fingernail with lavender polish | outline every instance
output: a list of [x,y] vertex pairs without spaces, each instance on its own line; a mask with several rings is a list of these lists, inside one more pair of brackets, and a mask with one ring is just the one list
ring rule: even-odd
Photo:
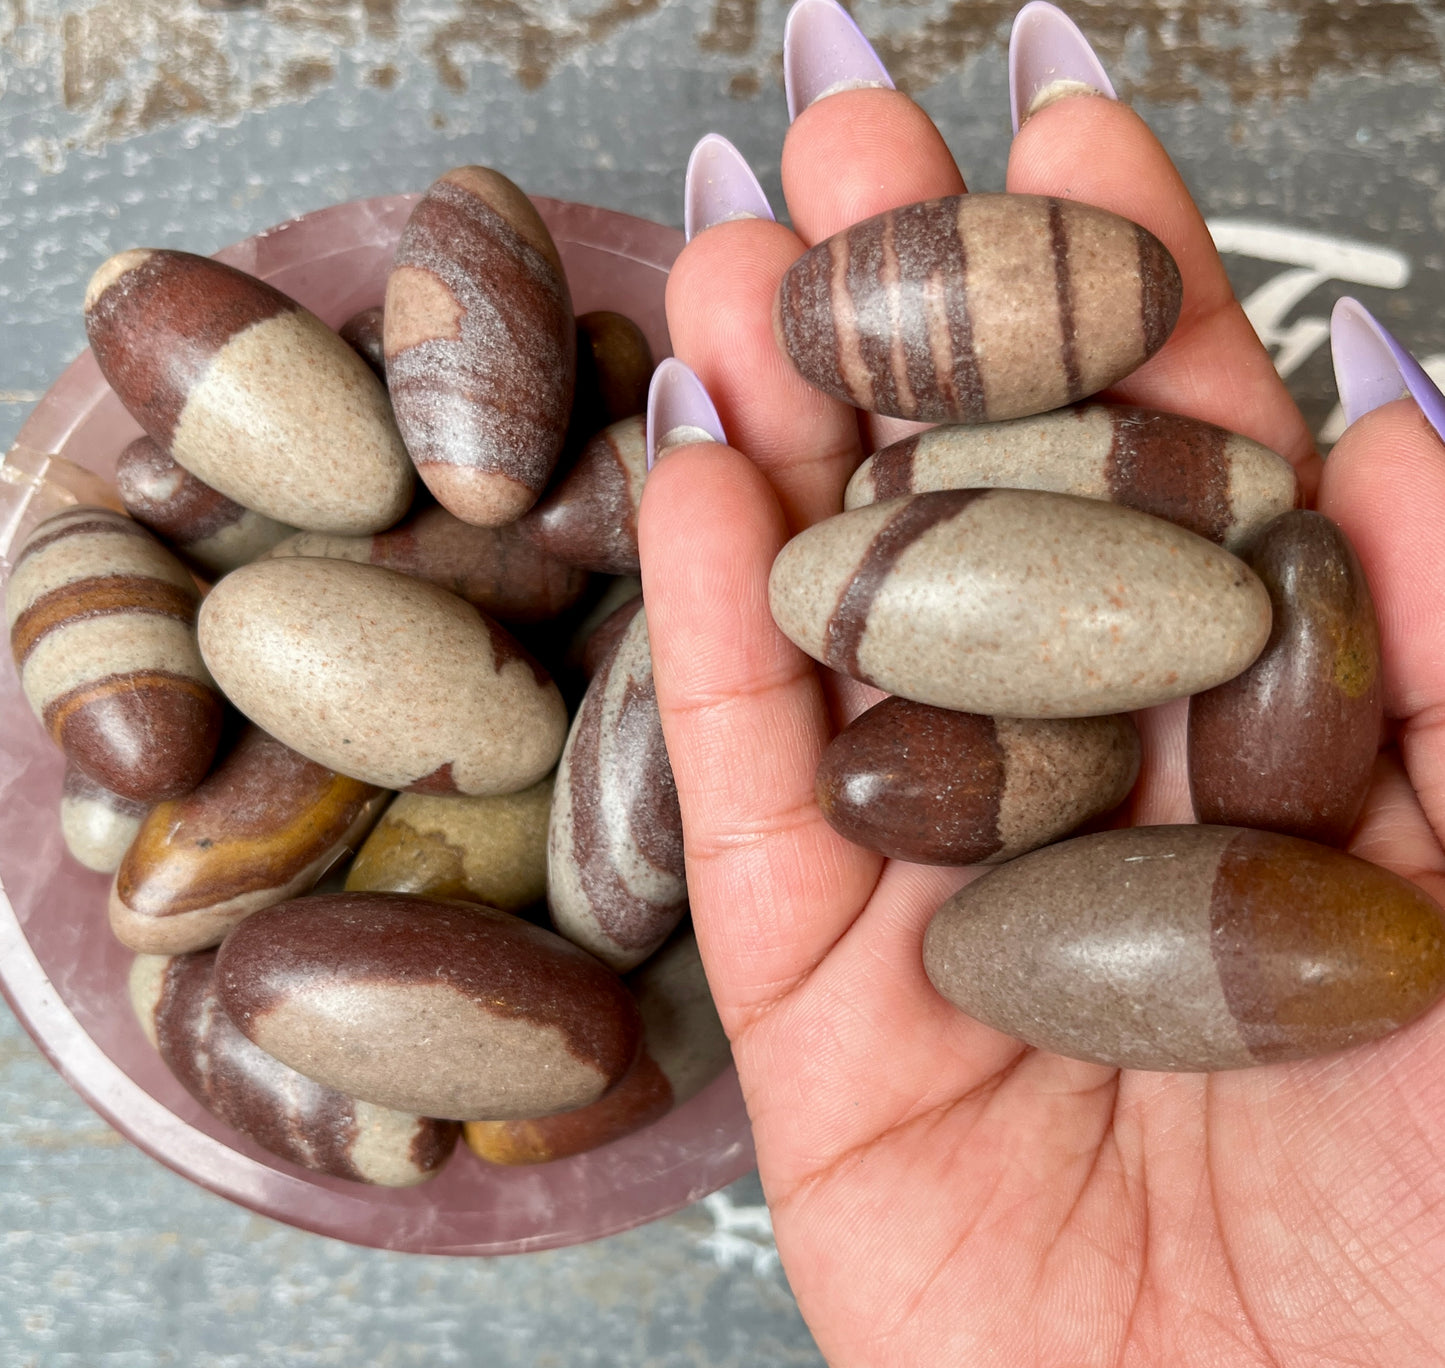
[[790,122],[812,104],[829,95],[856,88],[895,88],[888,72],[851,16],[833,0],[797,0],[789,13],[785,27],[783,59],[786,96]]
[[715,408],[701,381],[689,367],[675,358],[667,358],[658,365],[651,380],[648,397],[646,438],[649,469],[672,448],[693,443],[706,442],[724,443],[726,438]]
[[1116,99],[1114,88],[1092,48],[1074,22],[1057,7],[1043,0],[1032,0],[1016,15],[1010,39],[1009,56],[1010,101],[1014,133],[1029,116],[1056,100],[1076,94],[1094,94]]
[[1336,303],[1331,318],[1331,344],[1337,388],[1348,424],[1390,401],[1407,396],[1413,398],[1438,436],[1445,442],[1445,396],[1411,354],[1356,300],[1347,296]]
[[703,230],[721,223],[744,218],[776,220],[758,180],[739,151],[726,138],[710,132],[697,143],[689,159],[685,178],[684,203],[685,235],[688,241]]

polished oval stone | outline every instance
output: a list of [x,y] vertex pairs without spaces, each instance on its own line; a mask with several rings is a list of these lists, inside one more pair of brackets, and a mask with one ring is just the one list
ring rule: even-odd
[[1130,718],[1122,715],[1073,719],[1009,719],[959,712],[890,697],[859,716],[826,748],[817,770],[816,793],[826,820],[847,839],[889,857],[927,864],[956,865],[1004,861],[1065,835],[1090,818],[1113,809],[1128,795],[1138,774],[1141,754],[1138,732]]
[[90,346],[107,381],[147,433],[184,468],[225,496],[276,521],[310,530],[360,534],[389,526],[402,516],[410,501],[415,479],[383,386],[360,357],[312,313],[264,282],[208,258],[167,250],[135,250],[111,258],[98,269],[86,292],[85,317]]
[[1039,489],[1110,501],[1168,520],[1234,551],[1273,518],[1299,505],[1298,483],[1291,464],[1261,444],[1199,420],[1122,405],[1089,404],[996,424],[940,426],[893,443],[866,460],[850,481],[845,494],[845,509],[930,490],[996,487]]
[[572,403],[576,361],[576,334],[569,291],[558,252],[542,220],[524,193],[499,173],[479,166],[448,171],[420,199],[402,233],[387,287],[384,316],[386,372],[397,420],[419,473],[442,505],[464,521],[487,526],[512,522],[530,507],[544,488],[561,451]]
[[149,437],[142,436],[127,446],[116,462],[115,481],[120,499],[131,516],[165,541],[179,556],[210,580],[258,558],[297,530],[244,507],[216,491],[180,466]]
[[599,310],[577,316],[577,377],[573,425],[590,420],[591,426],[579,434],[583,439],[624,418],[645,412],[654,361],[646,336],[633,320],[615,311]]
[[1191,792],[1200,821],[1265,828],[1332,845],[1344,845],[1364,805],[1381,739],[1383,695],[1379,633],[1372,598],[1362,567],[1343,532],[1321,513],[1299,510],[1279,517],[1241,554],[1270,592],[1274,621],[1268,645],[1252,666],[1237,678],[1194,697],[1190,703],[1188,747]]
[[202,608],[199,625],[202,652],[220,687],[241,712],[287,745],[327,768],[385,788],[434,793],[502,794],[530,786],[552,769],[565,741],[568,718],[556,686],[504,629],[469,604],[436,586],[379,567],[329,559],[285,558],[259,561],[234,572],[214,587]]
[[481,902],[508,911],[520,911],[544,899],[546,890],[546,843],[553,779],[549,776],[531,787],[514,794],[491,797],[447,797],[410,793],[397,796],[358,853],[345,880],[346,891],[385,891]]
[[59,811],[59,819],[62,836],[71,855],[86,868],[102,873],[113,873],[133,840],[150,805],[125,798],[99,785],[71,763],[66,769]]
[[210,1111],[272,1153],[308,1169],[346,1179],[393,1187],[412,1186],[433,1176],[454,1150],[460,1129],[456,1122],[433,1120],[360,1101],[306,1078],[253,1044],[227,1017],[214,990],[215,951],[180,956],[138,955],[128,978],[132,1003],[143,1029],[179,1082]]
[[588,1105],[621,1079],[635,1059],[642,1031],[635,1004],[619,978],[589,955],[544,929],[487,906],[377,893],[345,893],[297,900],[258,913],[235,929],[220,948],[216,985],[225,1011],[254,1042],[307,1076],[382,1106],[458,1120],[519,1118]]
[[835,670],[916,701],[964,711],[1015,717],[1092,716],[1147,707],[1219,684],[1247,667],[1263,647],[1270,629],[1269,597],[1257,578],[1236,557],[1174,525],[1116,505],[1054,493],[995,489],[925,493],[852,510],[808,528],[785,545],[771,569],[770,600],[777,626],[802,650]]
[[301,533],[273,548],[271,557],[316,557],[370,563],[436,584],[473,604],[500,621],[517,624],[543,621],[558,615],[580,598],[589,580],[586,572],[543,550],[513,525],[495,528],[469,525],[441,508],[432,505],[391,530],[366,537],[344,537],[319,533]]
[[1167,249],[1145,229],[1104,210],[1067,200],[1014,194],[968,194],[904,206],[863,221],[812,247],[784,275],[774,316],[778,340],[805,379],[830,395],[871,412],[931,422],[997,421],[1055,409],[1104,389],[1139,367],[1163,346],[1174,326],[1182,299],[1179,272]]
[[384,312],[382,306],[374,306],[358,312],[345,321],[338,331],[342,339],[365,360],[372,370],[384,383],[386,378],[385,369],[383,326]]
[[1210,1071],[1315,1056],[1385,1035],[1421,1015],[1445,988],[1445,914],[1420,888],[1385,870],[1335,850],[1279,834],[1213,825],[1119,829],[1046,847],[1000,867],[955,894],[935,915],[924,941],[924,967],[939,993],[973,1017],[1040,1049],[1120,1067],[1172,1071]]
[[549,1162],[600,1147],[652,1123],[696,1094],[719,1074],[731,1059],[729,1044],[714,1006],[694,937],[689,930],[680,932],[628,978],[643,1021],[644,1045],[639,1057],[622,1081],[598,1102],[576,1110],[528,1120],[467,1122],[465,1128],[466,1143],[480,1158],[495,1164],[518,1165]]
[[76,506],[39,523],[20,549],[6,589],[6,611],[12,650],[29,705],[70,760],[104,788],[146,805],[190,791],[207,772],[220,739],[222,703],[198,650],[195,626],[199,595],[190,573],[139,524],[108,509]]
[[680,810],[656,700],[645,611],[636,613],[618,644],[594,676],[571,728],[558,770],[549,830],[547,894],[553,922],[559,932],[619,971],[635,967],[662,944],[688,910]]
[[118,869],[108,902],[111,931],[129,949],[156,954],[177,954],[217,945],[232,927],[257,910],[310,891],[329,869],[358,846],[388,800],[385,790],[340,775],[302,756],[254,726],[245,730],[232,750],[192,794],[156,806],[144,821]]
[[637,520],[647,468],[645,415],[635,415],[603,429],[585,445],[574,464],[561,481],[556,483],[517,525],[542,551],[586,570],[611,574],[639,574]]

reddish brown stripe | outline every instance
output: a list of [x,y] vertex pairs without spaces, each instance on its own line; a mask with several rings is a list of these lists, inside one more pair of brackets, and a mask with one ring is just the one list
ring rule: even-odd
[[[115,475],[118,494],[129,512],[139,521],[180,548],[215,535],[244,518],[248,511],[182,468],[149,437],[140,437],[130,444],[118,458]],[[160,489],[173,485],[174,492],[162,496]]]
[[987,490],[946,490],[917,495],[901,506],[875,537],[852,576],[846,582],[825,629],[824,650],[825,664],[855,678],[867,680],[867,676],[861,673],[857,656],[874,598],[901,555],[928,530],[960,513]]
[[448,796],[457,795],[459,791],[454,780],[452,770],[452,762],[446,762],[431,772],[414,781],[406,787],[406,791],[424,794]]
[[1114,502],[1169,520],[1217,543],[1222,543],[1234,524],[1229,492],[1230,470],[1224,454],[1231,434],[1213,425],[1171,414],[1122,407],[1111,414],[1112,438],[1104,469],[1106,484]]
[[490,633],[494,670],[498,675],[511,661],[520,661],[528,666],[539,688],[546,688],[551,681],[548,671],[530,654],[520,644],[509,632],[488,615],[478,610],[478,614]]
[[129,518],[117,513],[107,513],[95,509],[96,517],[72,522],[53,531],[45,532],[46,522],[40,525],[17,558],[15,564],[15,571],[29,558],[49,546],[72,536],[111,533],[135,536],[150,539],[145,529]]
[[1061,339],[1061,359],[1067,381],[1069,402],[1077,400],[1084,393],[1077,351],[1076,328],[1072,295],[1068,238],[1061,202],[1050,197],[1048,204],[1050,246],[1054,273]]
[[143,575],[117,574],[72,582],[41,596],[18,617],[11,630],[11,643],[16,662],[22,666],[32,651],[49,632],[85,619],[130,612],[170,616],[188,624],[195,621],[198,599],[196,591]]
[[874,455],[870,469],[874,491],[874,502],[880,502],[891,498],[904,496],[913,492],[913,471],[920,438],[915,435],[893,444]]
[[832,304],[833,253],[847,251],[846,241],[839,237],[806,253],[789,267],[781,283],[779,311],[784,349],[794,359],[805,358],[808,366],[807,377],[813,383],[837,395],[849,395],[850,388],[843,375],[841,359],[842,351]]
[[613,612],[594,630],[584,646],[582,666],[584,675],[589,679],[601,669],[626,632],[633,618],[643,605],[642,597],[638,595],[623,604]]
[[890,292],[883,283],[892,215],[881,215],[857,225],[842,240],[847,253],[846,288],[852,308],[858,353],[873,385],[873,409],[886,412],[898,411],[899,397],[892,366],[892,340],[895,330],[889,311]]
[[1147,356],[1152,356],[1167,340],[1177,320],[1182,300],[1182,285],[1177,266],[1159,240],[1141,226],[1135,225],[1135,231],[1138,253],[1141,299],[1141,319]]
[[100,368],[129,411],[164,448],[168,449],[177,423],[192,390],[230,338],[264,320],[300,308],[293,300],[252,276],[209,259],[184,252],[156,251],[135,268],[124,273],[96,300],[86,316],[87,333]]

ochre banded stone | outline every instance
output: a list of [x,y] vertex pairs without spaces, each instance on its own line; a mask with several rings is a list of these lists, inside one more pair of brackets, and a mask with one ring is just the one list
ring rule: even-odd
[[129,977],[132,1004],[145,1031],[178,1081],[212,1113],[272,1153],[308,1169],[342,1178],[385,1186],[412,1186],[433,1176],[454,1150],[460,1127],[454,1122],[432,1120],[362,1102],[306,1078],[253,1044],[227,1017],[214,991],[215,951],[174,957],[138,955]]
[[12,648],[27,699],[49,733],[76,766],[103,787],[137,803],[148,804],[188,792],[205,775],[219,742],[222,706],[196,645],[195,619],[199,595],[189,572],[136,522],[108,509],[79,507],[59,513],[39,525],[21,548],[6,590],[6,610]]
[[173,251],[137,249],[104,262],[90,282],[85,304],[87,334],[100,369],[123,403],[156,443],[187,470],[231,500],[287,525],[312,530],[354,534],[379,530],[403,516],[411,497],[414,476],[384,389],[362,359],[319,319],[288,297],[252,276],[204,257]]
[[870,456],[853,476],[845,494],[845,509],[930,490],[996,487],[1039,489],[1110,501],[1168,520],[1235,551],[1268,521],[1299,504],[1298,483],[1290,463],[1256,442],[1199,420],[1121,405],[1089,404],[996,424],[939,427],[904,439]]
[[932,492],[862,507],[815,524],[788,542],[774,562],[769,586],[773,616],[784,633],[813,658],[841,672],[916,701],[969,712],[1016,717],[1085,717],[1146,707],[1218,684],[1242,671],[1262,649],[1270,628],[1269,596],[1252,572],[1232,555],[1174,525],[1116,505],[1056,493],[994,489]]
[[117,872],[109,900],[109,922],[116,937],[130,949],[155,954],[179,954],[216,945],[234,925],[261,908],[307,892],[364,837],[387,800],[383,790],[337,774],[308,760],[255,727],[247,729],[229,754],[192,794],[156,806],[141,826]]
[[1104,389],[1140,366],[1164,345],[1177,318],[1181,300],[1180,274],[1165,247],[1146,230],[1109,212],[1072,201],[1026,195],[970,194],[908,205],[853,225],[809,250],[784,275],[775,312],[777,339],[805,379],[828,394],[871,412],[931,422],[993,422],[1054,409]]
[[66,769],[59,811],[60,828],[68,850],[79,863],[96,872],[109,874],[114,872],[134,838],[149,805],[127,799],[104,788],[71,763]]
[[1283,835],[1215,825],[1118,829],[1045,847],[992,871],[945,902],[930,925],[924,944],[924,965],[938,992],[973,1017],[1036,1047],[1113,1066],[1170,1071],[1209,1071],[1314,1056],[1384,1036],[1422,1014],[1445,989],[1445,913],[1413,883],[1342,852]]
[[1243,675],[1191,699],[1188,740],[1191,791],[1200,821],[1265,828],[1332,845],[1344,845],[1363,807],[1380,744],[1383,703],[1379,633],[1372,598],[1362,567],[1343,532],[1322,514],[1300,510],[1278,517],[1241,553],[1270,593],[1274,622],[1265,651]]
[[451,170],[431,186],[415,208],[401,236],[387,288],[384,317],[386,374],[398,422],[417,470],[442,505],[464,521],[482,525],[511,523],[536,501],[556,464],[567,428],[575,381],[576,335],[569,292],[556,246],[529,199],[501,174],[478,166]]
[[221,1003],[238,1027],[264,1049],[319,1082],[384,1106],[457,1120],[522,1118],[588,1105],[619,1081],[634,1061],[642,1032],[636,1006],[619,978],[589,955],[550,932],[493,908],[390,894],[341,894],[298,899],[257,913],[231,932],[218,954],[217,985]]
[[385,367],[382,306],[374,306],[358,312],[348,319],[339,330],[340,337],[361,356],[384,384],[386,378]]
[[817,771],[816,792],[825,819],[846,838],[889,857],[927,864],[961,865],[1008,860],[1066,834],[1090,818],[1113,809],[1127,796],[1137,775],[1141,752],[1137,729],[1127,716],[1047,720],[993,718],[889,698],[856,718],[825,750]]

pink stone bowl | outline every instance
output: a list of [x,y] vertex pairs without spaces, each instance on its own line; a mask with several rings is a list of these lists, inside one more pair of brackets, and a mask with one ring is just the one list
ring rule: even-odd
[[[532,1168],[486,1166],[462,1146],[437,1178],[417,1188],[390,1191],[317,1175],[273,1156],[205,1111],[173,1078],[143,1035],[129,1005],[125,984],[131,956],[111,935],[106,919],[107,878],[81,868],[65,851],[57,820],[64,761],[29,711],[7,651],[0,669],[0,988],[13,1011],[61,1075],[93,1108],[136,1145],[183,1176],[250,1209],[306,1230],[368,1246],[433,1254],[486,1255],[544,1249],[592,1240],[671,1213],[740,1177],[754,1165],[751,1134],[735,1072],[731,1068],[698,1096],[647,1129],[595,1152]],[[88,350],[68,367],[34,410],[0,468],[0,583],[9,576],[16,548],[36,522],[72,503],[117,505],[111,481],[117,455],[140,430],[107,386]],[[294,296],[333,326],[381,301],[394,247],[417,196],[401,195],[340,204],[280,225],[216,254]],[[670,354],[664,312],[666,276],[683,243],[682,233],[622,213],[540,198],[537,206],[559,246],[578,313],[613,308],[640,324],[659,359]]]

